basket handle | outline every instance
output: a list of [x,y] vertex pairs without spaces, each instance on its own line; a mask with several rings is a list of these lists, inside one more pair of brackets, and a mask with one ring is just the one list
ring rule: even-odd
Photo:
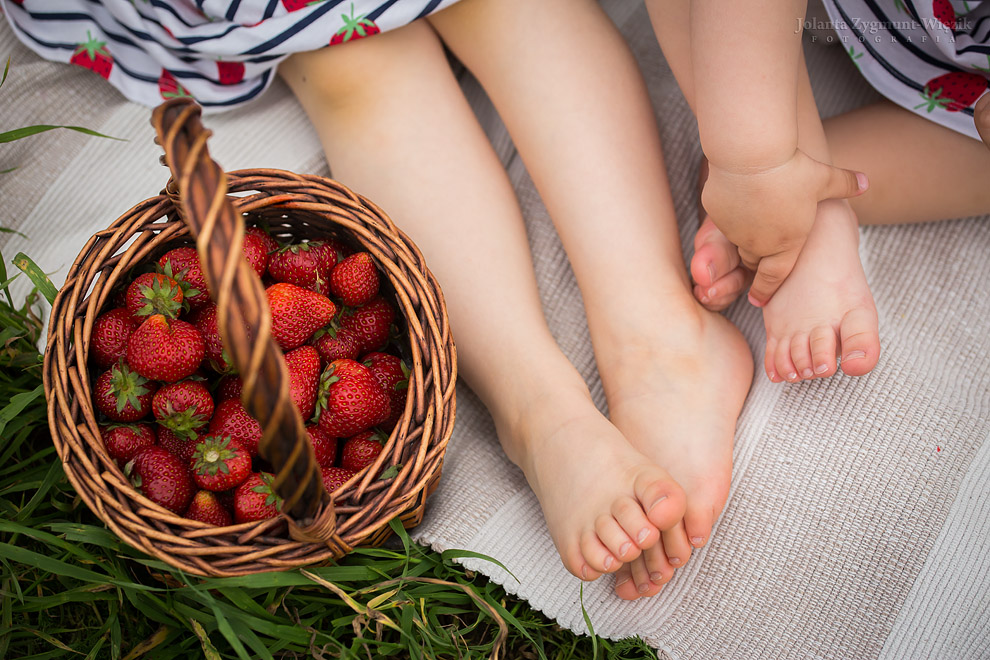
[[173,174],[166,190],[173,199],[178,198],[178,212],[194,237],[208,284],[217,301],[219,330],[224,344],[243,379],[242,401],[249,413],[259,421],[263,429],[258,452],[277,470],[273,488],[284,501],[282,509],[287,514],[291,536],[297,540],[343,545],[336,534],[333,502],[323,487],[317,463],[304,424],[289,395],[289,379],[281,351],[271,336],[271,317],[263,284],[242,255],[245,224],[227,196],[227,177],[217,163],[210,158],[206,144],[211,133],[201,123],[201,107],[188,98],[177,98],[165,102],[153,110],[152,123],[165,153],[164,160]]

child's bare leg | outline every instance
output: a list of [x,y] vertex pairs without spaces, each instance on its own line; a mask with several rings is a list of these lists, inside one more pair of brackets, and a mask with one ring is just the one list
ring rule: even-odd
[[663,534],[663,549],[651,549],[617,575],[617,594],[626,598],[652,595],[688,557],[691,547],[704,545],[727,496],[735,422],[751,382],[752,358],[738,331],[718,315],[705,312],[691,297],[652,109],[641,76],[623,40],[596,4],[585,0],[464,0],[430,19],[448,45],[482,82],[508,127],[555,222],[581,287],[595,351],[614,423],[636,447],[670,472],[688,494],[684,525]]
[[281,72],[302,103],[316,127],[336,177],[380,204],[418,243],[443,286],[462,373],[491,411],[505,452],[523,471],[540,501],[552,535],[567,569],[588,580],[619,567],[659,540],[658,528],[668,529],[676,525],[684,513],[684,493],[665,471],[637,450],[595,409],[583,380],[556,345],[543,318],[521,215],[510,183],[447,65],[440,41],[427,22],[420,22],[360,41],[295,56],[286,61]]

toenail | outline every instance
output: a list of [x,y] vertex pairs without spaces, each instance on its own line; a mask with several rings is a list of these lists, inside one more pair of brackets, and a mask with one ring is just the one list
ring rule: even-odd
[[613,558],[609,555],[610,556],[606,556],[603,562],[603,565],[606,571],[612,566],[613,562]]
[[843,361],[847,361],[859,359],[862,359],[866,357],[866,352],[859,350],[853,351],[842,357]]
[[[716,279],[716,273],[715,268],[713,263],[708,263],[707,268],[711,283],[714,283]],[[710,289],[710,295],[714,295]]]
[[802,377],[807,378],[809,378],[813,376],[813,371],[809,368],[806,369],[802,371]]
[[768,371],[768,378],[773,382],[775,382],[778,377],[776,373],[774,371],[770,371],[769,373]]
[[673,558],[668,558],[669,563],[673,566],[678,566],[682,563],[680,558],[678,557],[671,557]]
[[829,368],[827,364],[822,364],[818,366],[817,366],[815,370],[819,374],[827,372]]
[[797,376],[796,372],[790,372],[787,376],[787,380],[794,380],[798,377]]
[[624,577],[616,580],[615,586],[618,587],[624,584],[630,580],[630,575],[629,577],[628,575]]
[[637,586],[638,592],[640,593],[644,593],[649,590],[649,585],[645,584],[642,584]]
[[703,537],[692,537],[691,540],[692,545],[696,546],[696,547],[701,545],[703,541]]
[[704,304],[707,304],[711,301],[710,300],[707,296],[702,296],[701,298],[701,302]]
[[654,572],[650,574],[650,580],[658,584],[663,581],[663,577],[662,573],[658,572]]
[[632,545],[632,543],[630,542],[626,542],[620,546],[619,552],[619,556],[625,556],[625,555]]
[[658,505],[662,502],[668,498],[665,494],[664,496],[662,496],[656,500],[654,502],[650,507],[646,514],[648,514]]
[[648,537],[650,533],[649,528],[643,528],[637,537],[637,542],[640,543],[644,542]]
[[581,569],[581,574],[583,579],[587,580],[588,578],[588,569],[587,565],[583,565]]
[[707,291],[709,298],[714,298],[716,297],[718,292],[716,288],[714,286]]

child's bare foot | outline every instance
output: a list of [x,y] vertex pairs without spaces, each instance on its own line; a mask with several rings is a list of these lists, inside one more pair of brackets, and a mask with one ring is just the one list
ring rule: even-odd
[[726,318],[706,311],[687,298],[684,312],[676,318],[682,331],[671,332],[672,323],[657,322],[658,335],[642,343],[628,342],[629,348],[600,362],[612,420],[634,447],[665,468],[686,492],[687,504],[683,520],[674,528],[661,532],[662,544],[645,550],[639,558],[624,565],[617,574],[616,594],[625,599],[654,595],[690,557],[692,548],[701,548],[710,537],[712,527],[725,503],[730,483],[735,425],[752,381],[753,362],[749,347],[737,329]]
[[635,449],[595,407],[583,383],[576,387],[558,386],[531,397],[526,408],[511,420],[501,420],[496,414],[496,424],[500,438],[512,438],[503,444],[512,459],[522,470],[540,502],[551,535],[566,568],[577,577],[590,581],[638,557],[642,550],[658,543],[661,531],[675,528],[685,511],[684,493],[668,473]]
[[832,376],[836,370],[836,356],[841,356],[841,370],[851,376],[865,375],[877,364],[880,352],[877,311],[858,254],[858,221],[848,203],[840,200],[821,201],[812,231],[792,272],[763,310],[767,336],[765,367],[768,376],[773,382],[798,380]]

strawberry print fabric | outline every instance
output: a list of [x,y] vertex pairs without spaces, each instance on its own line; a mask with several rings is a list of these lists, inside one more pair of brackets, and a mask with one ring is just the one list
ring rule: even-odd
[[314,50],[370,36],[405,25],[453,4],[456,0],[11,0],[0,0],[0,6],[19,39],[42,57],[87,68],[109,81],[130,100],[152,107],[174,96],[193,96],[209,113],[244,104],[259,95],[270,85],[280,61],[292,53]]
[[845,49],[865,78],[883,95],[903,107],[975,139],[979,139],[973,120],[973,105],[987,91],[990,78],[990,1],[968,0],[825,0],[831,23]]

